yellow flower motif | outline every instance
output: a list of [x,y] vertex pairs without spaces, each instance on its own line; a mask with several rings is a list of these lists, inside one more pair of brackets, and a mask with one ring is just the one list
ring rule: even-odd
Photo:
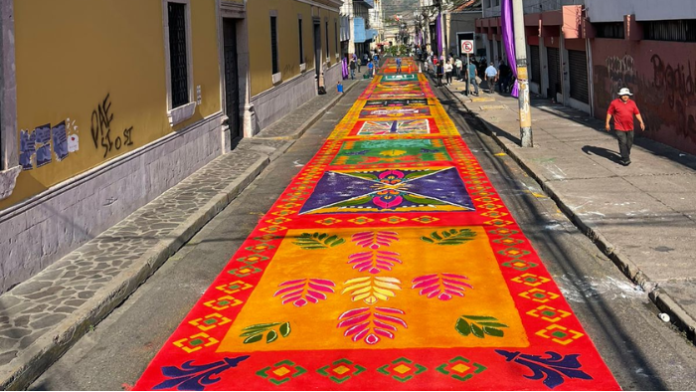
[[380,152],[380,155],[385,156],[390,156],[394,157],[403,155],[407,153],[406,151],[402,150],[387,150]]

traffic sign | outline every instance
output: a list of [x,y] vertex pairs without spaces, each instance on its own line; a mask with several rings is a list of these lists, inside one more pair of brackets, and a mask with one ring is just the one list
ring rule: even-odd
[[461,41],[461,53],[464,54],[473,54],[474,50],[474,41],[472,40],[465,40]]

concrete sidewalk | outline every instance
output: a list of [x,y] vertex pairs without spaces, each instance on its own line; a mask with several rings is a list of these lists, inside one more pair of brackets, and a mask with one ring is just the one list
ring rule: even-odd
[[562,211],[611,258],[628,277],[643,288],[662,311],[668,313],[693,341],[696,320],[696,157],[645,138],[637,138],[631,156],[633,163],[626,167],[619,164],[618,144],[614,134],[604,131],[604,123],[582,112],[551,103],[546,100],[532,100],[534,148],[519,148],[518,100],[510,97],[480,92],[479,97],[468,97],[463,94],[466,85],[459,81],[445,87],[492,133],[503,150],[517,161],[557,203]]
[[337,94],[335,88],[309,101],[265,130],[257,137],[241,140],[233,151],[217,158],[145,206],[139,209],[119,223],[23,283],[0,296],[0,390],[24,389],[86,332],[97,324],[132,293],[170,257],[174,254],[216,215],[220,212],[274,160],[282,154],[308,129],[355,86],[367,86],[357,79],[344,81],[344,95]]

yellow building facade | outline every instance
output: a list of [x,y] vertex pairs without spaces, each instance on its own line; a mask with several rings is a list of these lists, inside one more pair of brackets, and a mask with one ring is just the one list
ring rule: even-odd
[[339,0],[0,0],[1,43],[0,124],[0,293],[31,276],[126,217],[216,157],[228,151],[235,137],[250,137],[318,94],[319,82],[332,89],[341,76],[338,50]]
[[[335,89],[336,85],[342,78],[341,74],[340,31],[340,21],[339,10],[342,0],[253,0],[246,3],[246,17],[248,21],[249,68],[250,82],[250,112],[251,129],[256,130],[263,129],[316,95],[319,83],[327,89]],[[272,26],[274,18],[276,26]]]
[[[0,210],[16,204],[55,185],[202,120],[220,111],[220,80],[216,25],[209,22],[215,20],[215,0],[199,0],[184,5],[189,7],[193,72],[189,80],[201,91],[201,101],[189,118],[176,124],[170,124],[167,103],[166,61],[164,40],[165,30],[162,23],[164,2],[148,0],[112,0],[108,1],[68,0],[49,2],[38,0],[15,1],[16,71],[17,95],[17,126],[23,165],[14,191],[10,197],[0,202]],[[62,143],[63,133],[70,147],[63,150]],[[45,135],[51,136],[44,144],[39,142]],[[49,146],[51,154],[39,152]]]

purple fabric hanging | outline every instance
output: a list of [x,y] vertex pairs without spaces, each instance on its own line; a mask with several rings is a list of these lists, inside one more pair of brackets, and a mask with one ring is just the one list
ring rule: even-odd
[[436,19],[437,40],[437,44],[438,46],[437,50],[434,51],[436,54],[441,55],[440,51],[442,50],[442,46],[443,38],[441,32],[441,19],[442,15],[440,14],[439,14]]
[[349,75],[348,68],[347,58],[344,57],[342,61],[342,75],[343,79],[347,79]]
[[[508,62],[508,64],[511,68],[514,76],[517,77],[517,70],[515,46],[515,40],[513,22],[512,0],[502,0],[501,9],[502,38],[505,51]],[[518,98],[519,94],[519,86],[516,79],[511,94],[513,97]]]

